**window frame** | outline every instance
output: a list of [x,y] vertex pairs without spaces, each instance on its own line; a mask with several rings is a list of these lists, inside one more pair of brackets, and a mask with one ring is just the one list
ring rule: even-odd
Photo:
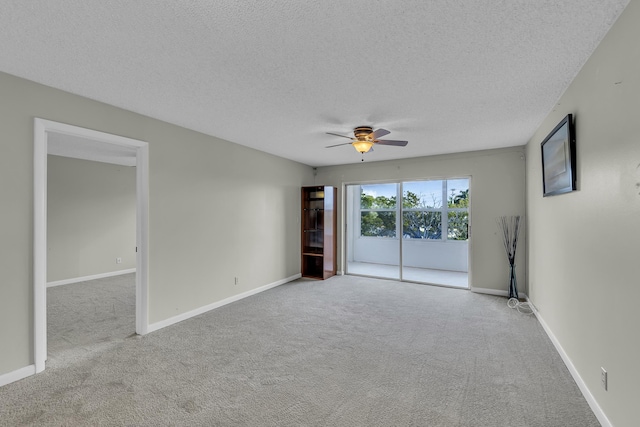
[[[358,211],[358,238],[363,239],[399,239],[400,236],[408,241],[431,242],[469,242],[470,216],[470,194],[468,207],[458,208],[449,207],[447,195],[448,187],[448,181],[459,179],[467,180],[467,191],[469,191],[471,186],[471,176],[462,177],[456,176],[453,177],[409,180],[398,182],[391,182],[369,183],[358,184],[360,190],[357,197]],[[426,181],[441,181],[442,185],[441,202],[441,208],[429,207],[404,208],[404,184],[414,182],[424,182]],[[440,213],[441,218],[441,222],[440,239],[404,237],[404,212],[415,212],[422,213],[435,212]],[[396,185],[396,204],[395,208],[362,208],[361,197],[362,199],[362,187],[368,185],[381,185],[384,184],[392,184]],[[395,222],[396,230],[394,236],[368,236],[362,234],[362,216],[363,212],[395,212]],[[448,237],[449,233],[449,212],[467,212],[467,239],[451,239]]]
[[[359,238],[378,239],[397,239],[398,233],[398,210],[399,202],[398,202],[400,193],[398,189],[399,183],[395,182],[382,182],[384,183],[368,184],[358,184],[360,191],[358,197],[359,213],[358,217],[359,227]],[[394,236],[370,236],[362,235],[362,212],[395,212],[395,227]],[[369,185],[389,185],[392,184],[396,186],[396,201],[395,199],[396,206],[393,208],[362,208],[362,187]]]

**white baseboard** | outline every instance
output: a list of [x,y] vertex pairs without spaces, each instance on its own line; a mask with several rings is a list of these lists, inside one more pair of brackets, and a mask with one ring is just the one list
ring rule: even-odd
[[30,365],[19,369],[5,374],[0,375],[0,387],[14,382],[35,374],[36,370],[35,365]]
[[[507,290],[499,290],[487,288],[470,287],[471,292],[472,292],[491,295],[507,297],[509,296],[509,294]],[[519,292],[518,294],[520,298],[527,298],[527,295],[522,292]]]
[[484,288],[472,287],[470,288],[471,292],[472,292],[485,294],[508,297],[508,291],[504,290],[497,290],[488,288]]
[[301,273],[299,273],[289,277],[257,288],[204,306],[155,323],[149,324],[147,332],[149,333],[163,328],[188,319],[228,304],[251,296],[297,279],[301,277]]
[[601,408],[581,377],[567,354],[562,347],[560,343],[537,310],[527,297],[527,301],[530,302],[534,313],[539,322],[557,350],[590,407],[600,423],[604,427],[612,427],[612,424],[606,416]]
[[132,273],[136,273],[136,268],[130,268],[132,269],[121,270],[112,272],[104,273],[93,275],[62,280],[50,282],[47,283],[46,287],[51,287],[69,284],[87,281],[120,275]]

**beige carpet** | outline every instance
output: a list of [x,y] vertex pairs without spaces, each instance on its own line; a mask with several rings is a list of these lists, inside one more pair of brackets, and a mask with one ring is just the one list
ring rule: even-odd
[[111,286],[107,280],[64,286],[48,290],[50,309],[50,358],[46,372],[0,388],[0,425],[213,426],[595,426],[599,424],[537,320],[506,307],[506,299],[452,289],[346,276],[323,281],[296,281],[142,337],[133,336],[133,276],[128,276],[129,285]]

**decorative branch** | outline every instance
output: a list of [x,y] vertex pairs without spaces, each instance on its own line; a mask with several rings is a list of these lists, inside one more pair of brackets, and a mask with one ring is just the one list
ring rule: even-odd
[[519,233],[520,218],[519,214],[514,216],[503,216],[499,218],[498,225],[503,233],[503,243],[510,266],[509,295],[510,300],[514,298],[517,300],[518,298],[517,284],[515,270],[515,259]]
[[510,265],[514,265],[518,240],[519,234],[520,219],[521,219],[520,215],[513,216],[501,216],[498,221],[498,225],[503,233],[503,243],[508,260]]

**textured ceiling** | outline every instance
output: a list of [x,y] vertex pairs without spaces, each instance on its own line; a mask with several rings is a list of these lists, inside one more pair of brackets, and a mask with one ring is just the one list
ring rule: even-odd
[[324,134],[328,131],[347,134],[356,126],[367,125],[392,131],[388,138],[410,140],[406,148],[383,146],[363,156],[366,162],[525,144],[627,4],[629,0],[405,0],[288,0],[256,1],[219,0],[145,1],[116,0],[0,1],[0,70],[12,74],[313,166],[360,162],[362,156],[349,145],[326,150],[325,146],[349,141]]

